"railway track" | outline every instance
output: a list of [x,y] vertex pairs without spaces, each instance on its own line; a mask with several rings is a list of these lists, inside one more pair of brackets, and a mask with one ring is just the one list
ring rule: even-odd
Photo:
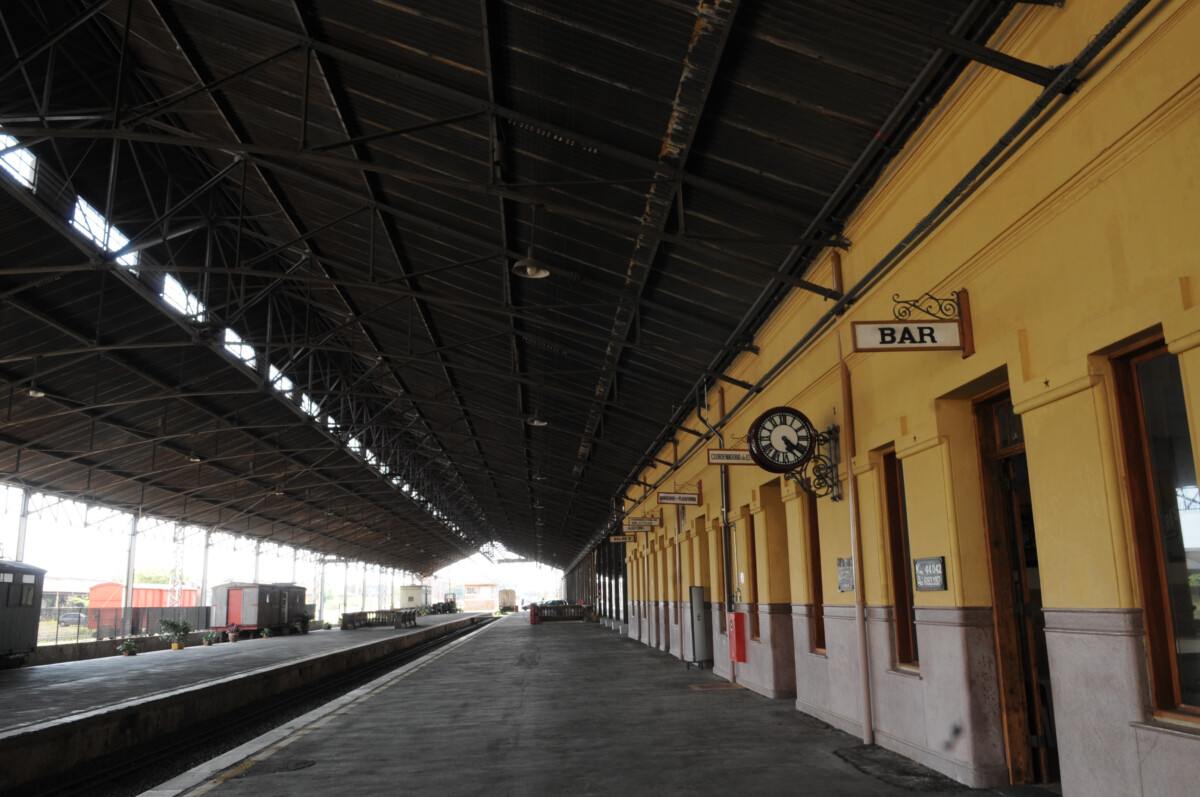
[[139,794],[361,686],[396,668],[421,657],[493,622],[493,617],[480,622],[275,697],[266,699],[146,744],[127,749],[107,760],[94,761],[15,791],[0,791],[0,797],[19,794],[47,797],[125,797]]

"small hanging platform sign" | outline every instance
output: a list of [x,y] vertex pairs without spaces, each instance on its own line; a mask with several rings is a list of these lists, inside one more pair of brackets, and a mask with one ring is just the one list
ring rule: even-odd
[[620,535],[610,535],[609,540],[610,543],[633,543],[637,541],[636,535],[627,535],[624,534]]
[[755,465],[748,449],[708,449],[708,465]]
[[700,506],[700,493],[661,492],[657,494],[659,504],[676,505],[685,505]]
[[942,591],[947,590],[947,585],[945,565],[945,557],[914,558],[914,567],[915,583],[917,591]]
[[854,351],[864,351],[962,350],[963,346],[962,328],[958,319],[951,320],[852,322]]
[[655,527],[661,525],[660,518],[654,517],[635,517],[626,519],[625,524],[631,527],[638,528]]
[[854,571],[852,558],[837,558],[836,562],[837,566],[838,586],[838,592],[846,592],[854,590]]

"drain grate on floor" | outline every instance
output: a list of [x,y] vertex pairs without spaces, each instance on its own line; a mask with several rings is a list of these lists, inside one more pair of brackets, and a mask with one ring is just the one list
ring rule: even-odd
[[718,683],[716,684],[695,684],[689,685],[689,688],[698,691],[709,691],[735,689],[742,689],[743,687],[737,684],[731,683]]
[[967,791],[967,787],[899,754],[886,750],[876,745],[861,745],[855,747],[840,749],[833,751],[837,756],[862,772],[891,785],[912,790],[947,791]]

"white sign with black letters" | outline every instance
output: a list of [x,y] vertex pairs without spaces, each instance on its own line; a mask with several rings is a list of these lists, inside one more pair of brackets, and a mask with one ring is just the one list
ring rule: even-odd
[[749,449],[708,449],[708,463],[711,465],[754,465],[755,463],[750,454]]
[[693,505],[698,506],[700,503],[700,493],[671,493],[659,492],[657,496],[659,504],[684,505]]
[[959,320],[932,320],[916,322],[853,322],[854,351],[961,350],[963,346],[961,326]]

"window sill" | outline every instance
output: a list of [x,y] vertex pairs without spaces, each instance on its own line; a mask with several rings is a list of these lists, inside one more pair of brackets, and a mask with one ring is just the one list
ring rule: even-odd
[[887,670],[887,673],[917,680],[922,680],[921,674],[919,668],[903,665],[898,665]]
[[807,651],[805,655],[827,660],[828,656],[827,651],[822,649],[815,649],[817,650]]
[[1147,721],[1135,721],[1130,723],[1131,727],[1142,730],[1176,735],[1200,741],[1200,718],[1176,713],[1172,713],[1168,715],[1157,715]]

